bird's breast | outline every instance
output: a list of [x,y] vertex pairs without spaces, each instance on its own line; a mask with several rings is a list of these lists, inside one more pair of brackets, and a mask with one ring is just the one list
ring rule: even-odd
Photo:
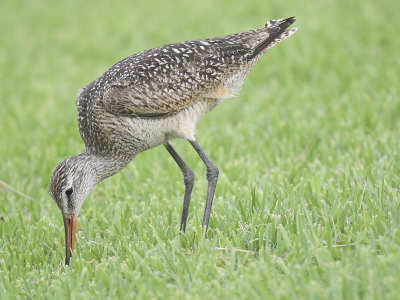
[[188,107],[172,114],[161,117],[146,117],[146,118],[122,116],[116,116],[105,111],[96,117],[97,123],[95,127],[94,139],[96,139],[96,145],[103,151],[112,152],[130,159],[139,153],[162,144],[171,139],[177,138],[194,139],[196,125],[202,117],[220,103],[222,99],[205,98]]

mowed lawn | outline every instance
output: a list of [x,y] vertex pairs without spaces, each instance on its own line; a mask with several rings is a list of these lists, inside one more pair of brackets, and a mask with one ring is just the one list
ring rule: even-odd
[[[0,299],[100,299],[104,298],[217,299],[398,299],[400,292],[400,141],[400,72],[400,1],[293,1],[104,1],[25,1],[3,0],[0,7]],[[77,130],[75,96],[79,90],[119,60],[139,51],[173,42],[229,34],[263,26],[270,18],[297,16],[298,32],[268,52],[249,75],[239,97],[225,101],[199,123],[196,139],[220,170],[208,237],[204,238],[201,226],[207,185],[204,166],[188,142],[181,140],[173,141],[174,146],[195,172],[196,177],[186,233],[178,234],[184,187],[180,170],[162,146],[139,155],[120,173],[98,185],[86,200],[80,213],[76,248],[69,267],[64,266],[64,230],[61,214],[47,192],[52,169],[64,158],[79,153],[85,148]]]

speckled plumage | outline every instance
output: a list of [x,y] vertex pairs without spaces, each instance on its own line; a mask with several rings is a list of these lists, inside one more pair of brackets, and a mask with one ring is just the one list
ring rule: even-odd
[[[195,122],[223,99],[237,94],[245,78],[250,70],[267,49],[295,32],[295,28],[287,31],[278,26],[283,20],[270,22],[263,28],[217,38],[176,43],[144,51],[129,57],[117,63],[101,76],[80,91],[76,100],[78,111],[78,123],[80,132],[88,151],[94,152],[117,153],[129,161],[139,152],[163,143],[170,137],[191,138],[194,132],[186,136],[189,130],[177,128],[166,130],[169,116],[179,119],[178,113],[190,115],[192,111],[198,112],[198,117],[188,116]],[[274,34],[281,34],[255,54],[254,49]],[[156,133],[151,131],[155,126],[165,137],[151,139]]]
[[[183,138],[188,139],[211,171],[218,176],[217,170],[194,141],[195,128],[198,121],[224,99],[237,95],[243,82],[250,70],[266,51],[295,32],[296,28],[286,29],[294,22],[294,18],[270,20],[265,27],[236,34],[210,39],[187,41],[163,46],[138,53],[118,62],[102,75],[81,90],[76,98],[79,131],[86,147],[83,153],[63,161],[55,168],[50,184],[50,193],[64,215],[77,215],[86,196],[97,183],[121,170],[127,163],[139,153],[175,138]],[[172,146],[166,147],[180,166],[183,173],[191,176],[184,163],[180,163],[179,159]],[[69,196],[66,192],[67,188],[74,191]]]

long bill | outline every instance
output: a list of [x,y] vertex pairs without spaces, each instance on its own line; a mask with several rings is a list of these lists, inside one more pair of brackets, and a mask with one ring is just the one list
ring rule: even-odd
[[64,222],[65,234],[65,242],[66,250],[65,265],[69,265],[70,258],[72,255],[72,251],[74,250],[75,242],[75,238],[77,221],[77,217],[73,215],[64,215],[63,218]]

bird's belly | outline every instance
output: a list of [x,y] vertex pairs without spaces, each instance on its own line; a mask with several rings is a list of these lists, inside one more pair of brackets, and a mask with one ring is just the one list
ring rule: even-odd
[[171,139],[176,138],[194,139],[195,130],[197,122],[204,116],[204,114],[211,110],[223,100],[216,99],[204,99],[178,112],[165,117],[153,118],[144,118],[118,117],[118,122],[122,125],[117,127],[125,129],[116,133],[120,136],[119,139],[124,141],[124,145],[118,147],[126,152],[138,153],[162,144]]

